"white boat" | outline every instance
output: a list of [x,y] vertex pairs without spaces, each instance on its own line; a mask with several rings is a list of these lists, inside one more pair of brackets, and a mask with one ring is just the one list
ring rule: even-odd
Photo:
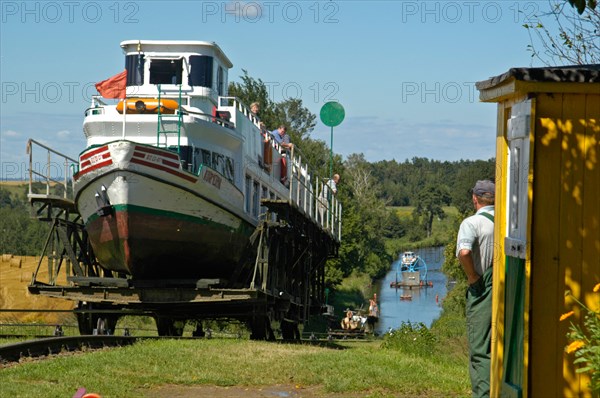
[[[227,96],[228,71],[233,65],[216,43],[197,41],[157,41],[136,40],[122,42],[127,73],[126,99],[115,103],[97,96],[93,97],[91,107],[86,110],[83,126],[88,146],[79,156],[79,168],[74,176],[75,203],[84,221],[95,256],[104,269],[142,279],[175,278],[229,278],[240,261],[252,234],[265,211],[260,199],[289,200],[310,218],[339,239],[339,213],[335,222],[315,216],[316,197],[312,192],[322,190],[322,185],[312,180],[306,167],[292,151],[288,168],[281,168],[282,149],[267,134],[261,133],[258,118],[238,99]],[[282,176],[290,177],[291,185],[285,186],[280,180]],[[327,211],[339,211],[335,203]]]
[[418,260],[418,257],[414,252],[410,251],[406,251],[408,252],[404,252],[401,256],[401,271],[405,271],[411,268],[415,265]]
[[[427,265],[424,260],[414,252],[410,251],[405,251],[401,256],[400,266],[400,270],[403,274],[403,282],[408,283],[410,279],[416,278],[416,283],[423,283],[427,284]],[[412,284],[412,281],[409,282]]]

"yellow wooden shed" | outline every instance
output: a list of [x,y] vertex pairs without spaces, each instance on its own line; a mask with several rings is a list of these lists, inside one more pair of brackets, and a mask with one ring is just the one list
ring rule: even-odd
[[[536,68],[514,68],[503,74],[476,84],[483,102],[497,102],[496,166],[496,208],[493,304],[491,397],[593,397],[587,373],[576,373],[575,356],[565,351],[570,322],[583,325],[583,312],[574,297],[597,312],[600,307],[600,293],[593,293],[594,286],[600,282],[600,65]],[[574,310],[574,316],[560,322],[561,315]]]

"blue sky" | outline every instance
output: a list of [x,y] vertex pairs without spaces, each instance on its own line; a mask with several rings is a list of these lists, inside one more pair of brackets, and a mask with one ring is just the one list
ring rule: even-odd
[[[145,39],[171,39],[216,41],[234,63],[229,80],[238,81],[243,69],[266,82],[275,101],[299,96],[309,110],[318,115],[322,105],[329,100],[337,100],[345,107],[346,117],[342,124],[334,129],[334,152],[342,154],[363,153],[368,161],[410,159],[416,156],[439,160],[486,159],[494,156],[496,105],[480,103],[474,83],[505,72],[512,67],[535,65],[526,49],[530,38],[522,25],[529,14],[547,7],[547,1],[308,1],[2,1],[0,33],[0,118],[2,178],[11,178],[24,169],[26,139],[38,139],[74,158],[85,146],[82,130],[83,113],[96,91],[92,85],[123,70],[125,61],[119,45],[122,40]],[[319,123],[311,136],[329,143],[330,129]]]

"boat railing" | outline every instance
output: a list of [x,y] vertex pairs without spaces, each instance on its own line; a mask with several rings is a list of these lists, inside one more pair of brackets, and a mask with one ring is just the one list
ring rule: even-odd
[[90,115],[95,115],[104,114],[105,112],[105,107],[110,105],[102,100],[103,97],[99,95],[95,95],[93,96],[92,97],[92,102],[90,107],[85,110],[84,115],[86,117]]
[[337,241],[341,241],[341,224],[342,206],[334,195],[329,195],[325,180],[319,181],[317,176],[313,185],[312,181],[312,177],[309,172],[307,164],[303,164],[301,156],[295,156],[295,147],[293,147],[290,154],[290,158],[292,159],[289,195],[289,201],[297,206],[306,215],[325,230],[329,232]]
[[[179,95],[179,92],[173,94],[170,89],[168,91],[157,88],[157,92],[154,94],[141,94],[137,95],[130,92],[126,98],[117,100],[116,103],[108,103],[105,98],[100,95],[93,95],[92,98],[91,106],[84,111],[85,116],[102,114],[106,113],[105,108],[107,107],[116,106],[117,103],[132,98],[141,98],[156,99],[158,98],[174,100],[181,104],[182,107],[189,107],[191,102],[191,96],[186,94]],[[194,112],[188,108],[184,109],[186,113],[192,113],[205,115],[207,121],[213,116],[209,114],[203,114],[199,112]]]
[[260,129],[260,119],[253,113],[251,111],[239,98],[235,97],[219,97],[219,107],[235,107],[237,111],[244,115],[247,118],[257,127]]
[[[329,232],[339,241],[341,237],[341,205],[334,196],[328,198],[324,196],[325,190],[324,183],[319,183],[318,178],[314,184],[307,164],[302,162],[302,154],[294,145],[289,152],[273,139],[267,131],[264,137],[280,156],[288,155],[291,160],[288,173],[289,181],[289,202],[297,206],[299,210],[325,230]],[[219,106],[225,108],[232,108],[248,119],[258,128],[257,132],[262,133],[259,119],[238,97],[219,97]]]
[[329,231],[339,240],[341,240],[341,229],[342,205],[334,195],[330,194],[328,189],[326,189],[326,184],[325,180],[319,185],[317,184],[319,191],[316,201],[323,210],[320,216],[321,220],[320,221],[322,226]]
[[[73,200],[74,194],[72,180],[72,175],[76,173],[78,168],[78,161],[30,138],[27,143],[26,151],[29,156],[29,163],[28,172],[29,176],[28,195],[29,200],[39,198]],[[35,193],[34,183],[39,182],[45,184],[45,193]]]

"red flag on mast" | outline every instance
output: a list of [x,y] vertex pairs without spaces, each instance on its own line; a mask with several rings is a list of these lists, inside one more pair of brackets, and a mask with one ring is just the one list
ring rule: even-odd
[[126,97],[126,90],[127,70],[124,71],[116,75],[98,83],[95,86],[98,91],[104,98],[111,99],[122,99]]

